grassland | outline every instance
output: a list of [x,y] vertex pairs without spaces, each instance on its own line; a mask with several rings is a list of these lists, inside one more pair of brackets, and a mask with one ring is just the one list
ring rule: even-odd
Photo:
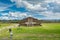
[[6,27],[14,25],[13,23],[4,23],[0,22],[0,29],[4,27]]
[[[42,26],[27,27],[22,26],[19,28],[20,27],[12,28],[13,36],[13,38],[12,36],[13,40],[60,40],[60,23],[42,23]],[[9,40],[10,35],[9,34],[8,29],[6,29],[0,32],[0,39],[3,40]]]

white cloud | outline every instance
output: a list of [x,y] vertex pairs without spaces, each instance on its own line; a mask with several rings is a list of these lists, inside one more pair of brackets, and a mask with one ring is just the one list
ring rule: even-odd
[[41,15],[48,16],[49,16],[49,17],[54,15],[54,13],[49,11],[44,11],[46,12],[41,12]]
[[10,20],[19,19],[15,17],[14,17],[2,16],[0,16],[0,20]]
[[[11,0],[12,2],[16,2],[14,3],[18,6],[16,7],[22,7],[20,6],[26,7],[27,10],[32,11],[42,11],[46,10],[44,11],[48,10],[47,8],[48,6],[51,10],[54,10],[52,9],[56,7],[52,7],[50,8],[51,7],[47,4],[50,3],[55,3],[57,5],[60,1],[58,0],[37,0],[39,1],[35,0],[34,1],[33,3],[33,0]],[[43,7],[42,5],[47,5]],[[41,1],[42,1],[42,2],[41,3]]]
[[16,20],[21,19],[28,17],[31,17],[33,15],[28,15],[27,11],[26,13],[24,12],[25,13],[19,12],[10,12],[8,13],[1,13],[2,16],[0,16],[0,20],[9,20],[18,19]]
[[20,12],[9,12],[9,16],[14,17],[22,18],[25,17],[30,17],[33,16],[27,13],[29,12],[22,12],[24,13]]
[[55,13],[51,11],[45,11],[47,12],[42,12],[38,14],[41,15],[45,16],[45,17],[41,19],[60,19],[60,13]]
[[0,11],[8,10],[8,8],[14,5],[16,4],[9,4],[11,5],[8,4],[0,3]]
[[6,9],[8,7],[0,7],[0,11],[2,11]]
[[[60,4],[60,0],[45,0],[44,2],[45,4],[52,3],[56,4],[54,5],[57,6],[55,5],[59,6]],[[52,4],[52,5],[53,5],[54,4]],[[49,5],[48,4],[48,6],[49,6]]]
[[47,10],[47,8],[43,8],[40,3],[34,5],[25,1],[24,2],[25,6],[26,4],[27,9],[35,10],[39,10],[37,11],[42,10]]
[[9,16],[16,17],[24,17],[28,16],[27,13],[15,12],[9,12]]
[[1,15],[0,20],[7,20],[10,19],[6,16],[2,16]]
[[53,2],[60,3],[60,0],[46,0],[44,1],[48,3]]
[[27,8],[25,9],[32,10],[39,10],[37,11],[42,10],[47,10],[47,8],[42,7],[40,2],[37,2],[36,4],[36,1],[37,0],[33,1],[35,2],[34,4],[32,3],[31,4],[32,1],[32,0],[31,1],[31,2],[27,1],[28,0],[11,0],[12,2],[16,2],[14,3],[18,6],[16,7],[20,7],[23,6]]
[[[11,0],[12,2],[15,2],[16,5],[17,5],[17,7],[21,7],[21,6],[26,7],[27,10],[33,11],[33,13],[36,13],[37,12],[40,13],[40,15],[46,16],[46,18],[48,18],[49,19],[50,18],[51,19],[52,18],[52,19],[55,19],[56,18],[56,19],[59,19],[60,17],[59,15],[60,15],[60,13],[57,13],[57,12],[56,13],[54,13],[55,10],[57,10],[58,12],[59,8],[60,8],[60,0],[43,0],[43,2],[39,2],[42,1],[42,0],[39,1],[37,0],[35,0],[33,1],[33,0],[29,0],[29,1],[28,0]],[[16,12],[15,13],[13,12],[13,13],[11,13],[11,15],[16,17],[29,16],[25,13]],[[48,3],[52,3],[52,5]],[[39,11],[41,11],[39,12]],[[37,1],[38,1],[38,2]],[[44,10],[45,10],[45,11]],[[41,12],[42,11],[42,12]],[[18,15],[19,14],[19,15]]]

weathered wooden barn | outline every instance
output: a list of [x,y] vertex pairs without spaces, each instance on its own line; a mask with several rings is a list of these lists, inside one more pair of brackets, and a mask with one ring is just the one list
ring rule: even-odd
[[24,18],[24,19],[19,21],[19,24],[22,26],[41,26],[41,20],[39,20],[35,18],[31,17],[26,17],[28,18]]

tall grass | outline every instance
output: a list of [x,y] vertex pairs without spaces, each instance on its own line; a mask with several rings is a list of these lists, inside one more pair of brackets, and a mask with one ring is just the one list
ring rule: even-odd
[[[13,36],[13,40],[60,40],[60,23],[43,23],[42,26],[38,26],[30,27],[26,27],[22,26],[24,27],[20,26],[20,29],[19,27],[13,28],[12,27]],[[8,29],[4,29],[6,30],[3,30],[3,32],[0,32],[0,39],[5,38],[8,40],[9,40],[10,35]]]

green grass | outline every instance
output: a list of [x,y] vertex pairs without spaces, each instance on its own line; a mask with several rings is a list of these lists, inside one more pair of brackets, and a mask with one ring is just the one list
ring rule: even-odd
[[0,28],[1,28],[13,25],[13,23],[4,23],[0,22]]
[[50,29],[60,29],[60,23],[43,23],[44,28],[52,30]]
[[[30,27],[26,27],[22,26],[24,27],[21,26],[20,28],[16,27],[18,28],[12,28],[13,36],[13,40],[60,40],[60,23],[42,23],[42,26],[38,26]],[[6,38],[5,39],[9,40],[10,35],[9,34],[8,29],[5,30],[4,29],[1,33],[0,31],[0,39]]]

